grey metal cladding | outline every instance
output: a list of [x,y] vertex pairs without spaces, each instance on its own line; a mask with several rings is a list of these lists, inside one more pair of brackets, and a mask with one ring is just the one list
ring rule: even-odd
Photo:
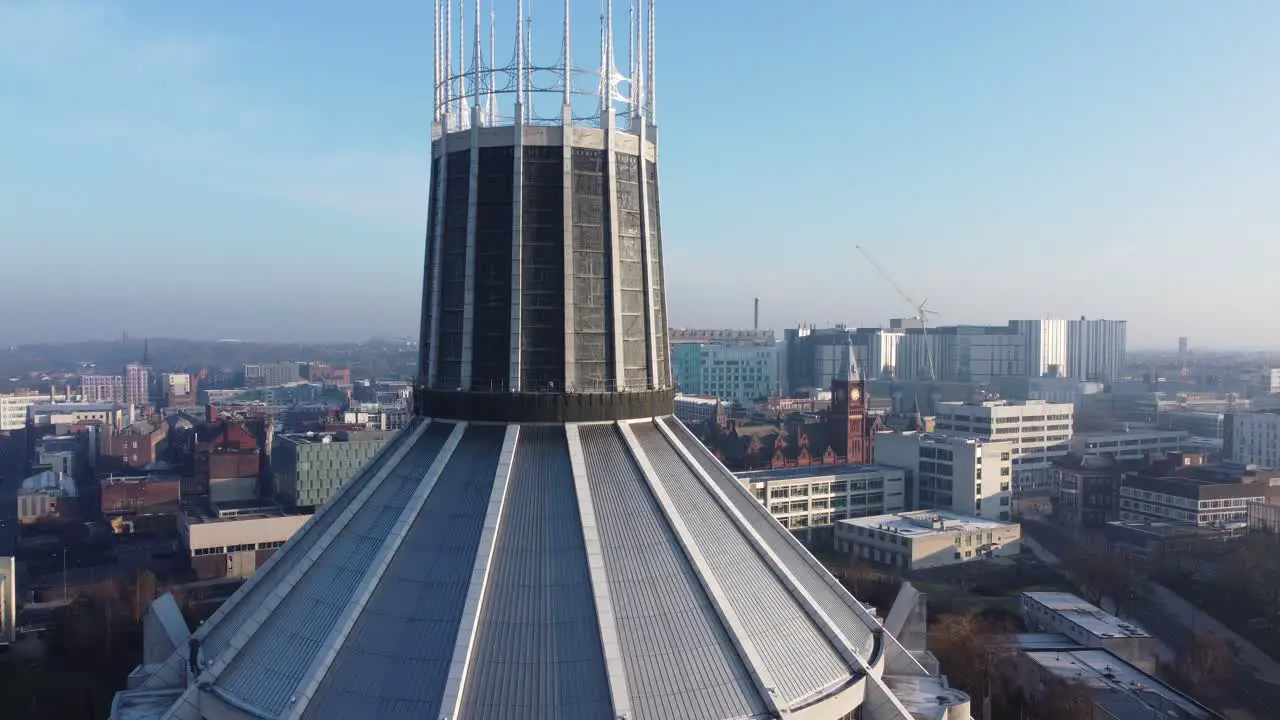
[[767,716],[767,708],[711,602],[703,590],[615,425],[584,425],[580,431],[601,549],[606,567],[633,712],[633,720],[675,720]]
[[463,436],[417,518],[408,529],[398,551],[313,696],[305,714],[306,718],[436,718],[440,703],[505,434],[503,425],[470,425]]
[[712,571],[777,685],[781,705],[791,706],[860,673],[844,661],[806,611],[785,587],[767,563],[753,547],[751,541],[723,510],[661,432],[650,422],[637,422],[630,426],[642,449],[693,536],[693,540],[711,566]]
[[855,645],[853,649],[869,662],[876,648],[876,633],[880,628],[870,620],[865,612],[859,613],[853,606],[857,601],[821,568],[794,536],[780,525],[755,498],[750,495],[737,479],[727,472],[681,422],[673,418],[661,419],[678,439],[682,440],[694,459],[805,589],[846,638]]
[[611,717],[610,698],[582,532],[573,519],[579,515],[564,426],[522,426],[480,616],[460,717],[466,720],[521,720],[543,718],[592,720]]
[[[384,467],[378,461],[368,462],[357,476],[343,486],[315,516],[305,524],[293,541],[277,552],[281,557],[273,557],[270,567],[260,569],[241,591],[247,594],[237,600],[228,600],[228,612],[220,617],[211,618],[209,634],[201,640],[201,655],[213,662],[218,657],[241,627],[258,608],[260,602],[287,576],[294,566],[331,527],[342,515],[369,482]],[[392,441],[386,444],[376,457],[384,459],[392,455],[399,444],[406,442],[413,435],[412,426],[403,431]],[[418,444],[428,443],[433,457],[443,444],[443,440],[429,440],[431,427]],[[446,439],[453,426],[448,425],[443,432]]]
[[363,504],[329,546],[307,570],[218,678],[218,685],[229,694],[250,704],[276,714],[280,713],[324,643],[414,489],[422,479],[454,427],[447,423],[434,423]]

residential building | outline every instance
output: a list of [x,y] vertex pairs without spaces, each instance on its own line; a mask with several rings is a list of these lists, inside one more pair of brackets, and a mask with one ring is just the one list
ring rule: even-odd
[[386,432],[342,432],[331,433],[279,434],[274,437],[271,459],[274,489],[277,498],[288,506],[308,510],[321,506],[375,457],[394,433]]
[[125,366],[123,378],[124,382],[124,399],[125,403],[138,406],[147,405],[150,399],[151,369],[146,365],[134,363]]
[[160,448],[167,436],[168,426],[162,422],[155,424],[139,421],[117,431],[102,434],[99,441],[99,451],[98,466],[102,471],[118,473],[143,470],[157,461]]
[[1137,665],[1127,661],[1119,654],[1103,649],[1089,649],[1070,643],[1065,646],[1021,649],[1016,656],[1016,676],[1020,690],[1032,699],[1040,694],[1051,680],[1081,684],[1091,692],[1092,707],[1078,709],[1078,717],[1084,720],[1151,720],[1155,718],[1168,718],[1172,720],[1221,720],[1221,716],[1153,676]]
[[900,469],[880,466],[843,464],[839,465],[784,468],[737,473],[736,477],[769,511],[775,519],[803,541],[812,545],[830,545],[833,524],[847,518],[863,517],[901,511],[906,508],[905,473]]
[[184,509],[179,520],[178,530],[182,546],[189,556],[192,569],[199,581],[228,577],[248,578],[293,536],[312,516],[308,513],[290,512],[272,503],[241,502],[215,503],[211,506],[191,506]]
[[868,561],[890,565],[906,572],[990,558],[1017,555],[1021,550],[1021,526],[1016,523],[986,519],[937,510],[922,510],[911,512],[843,520],[836,525],[835,542],[837,550]]
[[1248,522],[1248,504],[1267,502],[1270,485],[1257,482],[1225,482],[1188,477],[1149,475],[1131,471],[1122,477],[1119,493],[1120,521],[1175,521],[1206,525],[1242,526]]
[[1106,612],[1071,593],[1046,592],[1023,592],[1021,598],[1022,616],[1028,629],[1037,632],[1059,633],[1086,648],[1096,648],[1108,650],[1130,662],[1145,666],[1153,666],[1158,645],[1154,637],[1139,626]]
[[677,390],[685,393],[711,396],[748,407],[756,401],[767,397],[778,388],[778,363],[779,349],[775,346],[735,345],[720,345],[684,343],[673,346],[672,357],[674,380]]
[[20,391],[12,394],[0,394],[0,432],[10,432],[23,429],[27,425],[28,413],[28,408],[34,404],[47,400],[47,396],[37,394],[33,391]]
[[972,437],[933,432],[904,431],[900,432],[879,432],[874,437],[875,458],[878,464],[901,468],[907,471],[908,507],[915,509],[935,509],[948,511],[961,515],[1008,521],[1011,516],[1013,443],[1005,441],[986,441]]
[[1223,423],[1224,452],[1228,459],[1238,463],[1269,468],[1280,468],[1280,411],[1259,411],[1255,412],[1236,412],[1225,414]]
[[125,403],[125,379],[123,375],[83,375],[80,379],[82,400],[87,403]]
[[1130,429],[1126,427],[1123,431],[1074,433],[1068,444],[1069,453],[1080,457],[1095,456],[1104,456],[1119,460],[1134,460],[1146,457],[1159,457],[1182,450],[1190,436],[1187,432],[1152,429]]
[[1033,400],[1021,401],[996,400],[976,402],[943,402],[938,404],[935,427],[938,432],[972,436],[988,441],[1005,441],[1012,444],[1013,473],[1013,489],[1015,493],[1032,488],[1048,487],[1050,483],[1049,469],[1053,459],[1067,454],[1072,432],[1074,405],[1066,403],[1051,403]]
[[1082,319],[1068,321],[1068,369],[1071,376],[1083,380],[1110,382],[1122,379],[1127,347],[1127,321],[1120,320]]

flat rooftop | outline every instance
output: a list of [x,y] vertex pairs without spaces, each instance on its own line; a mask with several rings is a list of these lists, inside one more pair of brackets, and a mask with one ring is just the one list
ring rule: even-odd
[[934,535],[948,535],[952,533],[1004,529],[1018,526],[1018,523],[964,515],[942,510],[924,510],[841,520],[841,524],[889,532],[908,537],[924,537]]
[[1152,636],[1139,627],[1102,610],[1096,606],[1071,593],[1059,592],[1025,592],[1022,596],[1033,600],[1097,637],[1104,638],[1147,638]]
[[795,467],[760,470],[736,473],[735,476],[741,480],[749,482],[766,482],[861,474],[879,474],[890,473],[901,476],[905,472],[900,469],[877,465],[855,464],[839,464],[837,465],[814,465],[806,467]]
[[911,714],[913,718],[920,720],[946,720],[950,708],[971,701],[966,692],[948,686],[943,678],[938,677],[884,674],[883,680],[896,697]]
[[187,505],[182,508],[189,524],[216,523],[258,518],[281,517],[306,514],[292,511],[272,502],[264,501],[237,501],[205,505],[197,504]]
[[1049,673],[1066,680],[1084,683],[1093,691],[1095,703],[1116,718],[1162,717],[1183,720],[1210,720],[1219,717],[1203,706],[1106,650],[1092,649],[1068,650],[1046,650],[1024,650],[1025,656]]

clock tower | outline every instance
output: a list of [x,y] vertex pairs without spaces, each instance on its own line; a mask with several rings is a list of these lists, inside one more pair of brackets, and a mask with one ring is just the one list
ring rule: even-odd
[[852,344],[847,347],[845,372],[833,378],[831,387],[832,397],[828,420],[830,430],[829,437],[833,445],[843,442],[844,447],[835,446],[836,453],[844,456],[847,462],[853,464],[869,464],[873,462],[872,444],[868,429],[865,383],[861,376]]

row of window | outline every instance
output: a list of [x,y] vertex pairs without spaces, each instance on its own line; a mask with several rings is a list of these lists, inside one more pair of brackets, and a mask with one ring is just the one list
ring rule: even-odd
[[247,551],[275,549],[284,545],[286,541],[269,541],[271,542],[249,543],[226,546],[219,546],[204,548],[196,548],[192,553],[193,556],[199,556],[216,555]]

